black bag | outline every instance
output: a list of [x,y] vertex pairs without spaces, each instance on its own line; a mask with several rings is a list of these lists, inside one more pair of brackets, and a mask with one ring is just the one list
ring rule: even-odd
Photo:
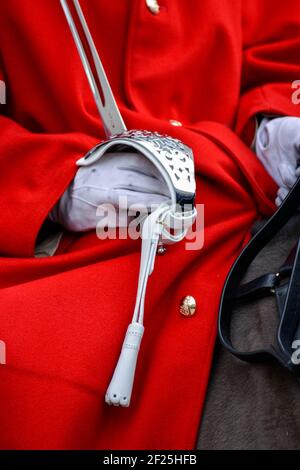
[[[222,344],[228,351],[241,360],[248,362],[263,362],[274,358],[299,378],[300,376],[300,239],[290,254],[286,261],[276,273],[269,273],[243,285],[240,285],[243,278],[252,262],[259,254],[287,223],[297,211],[300,205],[300,177],[283,203],[270,220],[256,233],[234,264],[229,274],[223,290],[219,313],[219,336]],[[269,295],[276,295],[280,319],[275,342],[269,348],[252,351],[238,351],[232,344],[230,330],[234,308],[238,305],[262,298]]]

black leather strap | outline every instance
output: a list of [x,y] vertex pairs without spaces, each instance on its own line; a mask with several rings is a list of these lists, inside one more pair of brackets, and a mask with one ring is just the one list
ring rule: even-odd
[[282,281],[291,276],[295,260],[297,249],[297,244],[292,250],[278,272],[266,274],[240,286],[238,290],[237,299],[240,303],[251,301],[271,295],[279,295],[278,299],[280,305],[280,309],[283,310],[283,306],[281,304],[283,300],[282,297],[287,294],[287,284],[281,285]]
[[239,287],[237,298],[238,302],[245,302],[262,298],[272,293],[278,285],[279,280],[279,276],[276,274],[270,273],[272,274],[267,274],[260,277]]
[[[292,347],[293,339],[297,337],[298,333],[300,338],[299,318],[300,314],[300,243],[282,268],[282,274],[287,275],[291,274],[290,281],[287,286],[277,287],[277,297],[279,304],[283,309],[281,322],[278,331],[278,345],[272,346],[267,349],[248,352],[236,350],[232,344],[230,336],[230,329],[233,310],[238,301],[262,297],[276,287],[278,280],[274,274],[261,277],[253,283],[241,287],[240,283],[250,265],[262,250],[279,232],[296,212],[300,204],[300,177],[281,206],[272,217],[254,236],[234,264],[229,274],[224,287],[220,305],[218,326],[220,339],[225,348],[241,360],[249,362],[262,362],[274,357],[293,372],[300,375],[299,367],[291,362]],[[293,267],[291,272],[291,261],[294,257]]]
[[300,240],[299,238],[293,269],[290,280],[282,316],[278,331],[277,340],[281,350],[286,356],[286,366],[296,373],[300,373],[300,365],[293,364],[291,358],[293,353],[292,344],[296,339],[299,339],[299,329],[300,299]]
[[288,289],[288,282],[285,283],[285,284],[279,287],[275,288],[275,293],[278,309],[280,318],[281,317],[282,317],[284,310],[286,300]]

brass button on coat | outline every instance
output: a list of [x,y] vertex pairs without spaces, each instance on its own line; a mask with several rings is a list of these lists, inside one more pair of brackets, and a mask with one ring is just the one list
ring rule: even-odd
[[148,8],[152,14],[158,14],[160,10],[160,7],[157,1],[158,0],[146,0],[146,3]]
[[180,307],[180,313],[184,316],[188,316],[186,317],[193,316],[196,312],[196,302],[195,298],[189,295],[188,295],[181,300]]

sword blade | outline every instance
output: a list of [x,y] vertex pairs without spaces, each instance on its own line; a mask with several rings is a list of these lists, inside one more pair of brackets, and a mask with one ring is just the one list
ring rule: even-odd
[[[98,78],[98,82],[102,88],[100,93],[98,85],[92,70],[87,54],[68,4],[67,0],[60,0],[61,4],[69,26],[75,43],[92,92],[94,97],[95,102],[102,120],[107,137],[123,133],[127,130],[113,94],[103,66],[83,12],[78,0],[72,0],[82,27],[93,61]],[[104,98],[104,102],[102,101],[101,92]]]

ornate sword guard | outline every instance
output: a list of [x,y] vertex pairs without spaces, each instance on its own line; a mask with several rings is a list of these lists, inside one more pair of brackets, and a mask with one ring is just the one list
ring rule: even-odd
[[115,151],[128,151],[129,149],[140,152],[156,166],[162,175],[170,191],[170,195],[173,208],[177,213],[179,208],[183,217],[185,212],[189,213],[194,211],[196,185],[195,180],[194,160],[192,150],[179,140],[159,133],[141,130],[131,130],[115,136],[113,136],[106,141],[101,143],[94,148],[83,158],[77,162],[77,166],[88,166],[94,163],[107,153]]

